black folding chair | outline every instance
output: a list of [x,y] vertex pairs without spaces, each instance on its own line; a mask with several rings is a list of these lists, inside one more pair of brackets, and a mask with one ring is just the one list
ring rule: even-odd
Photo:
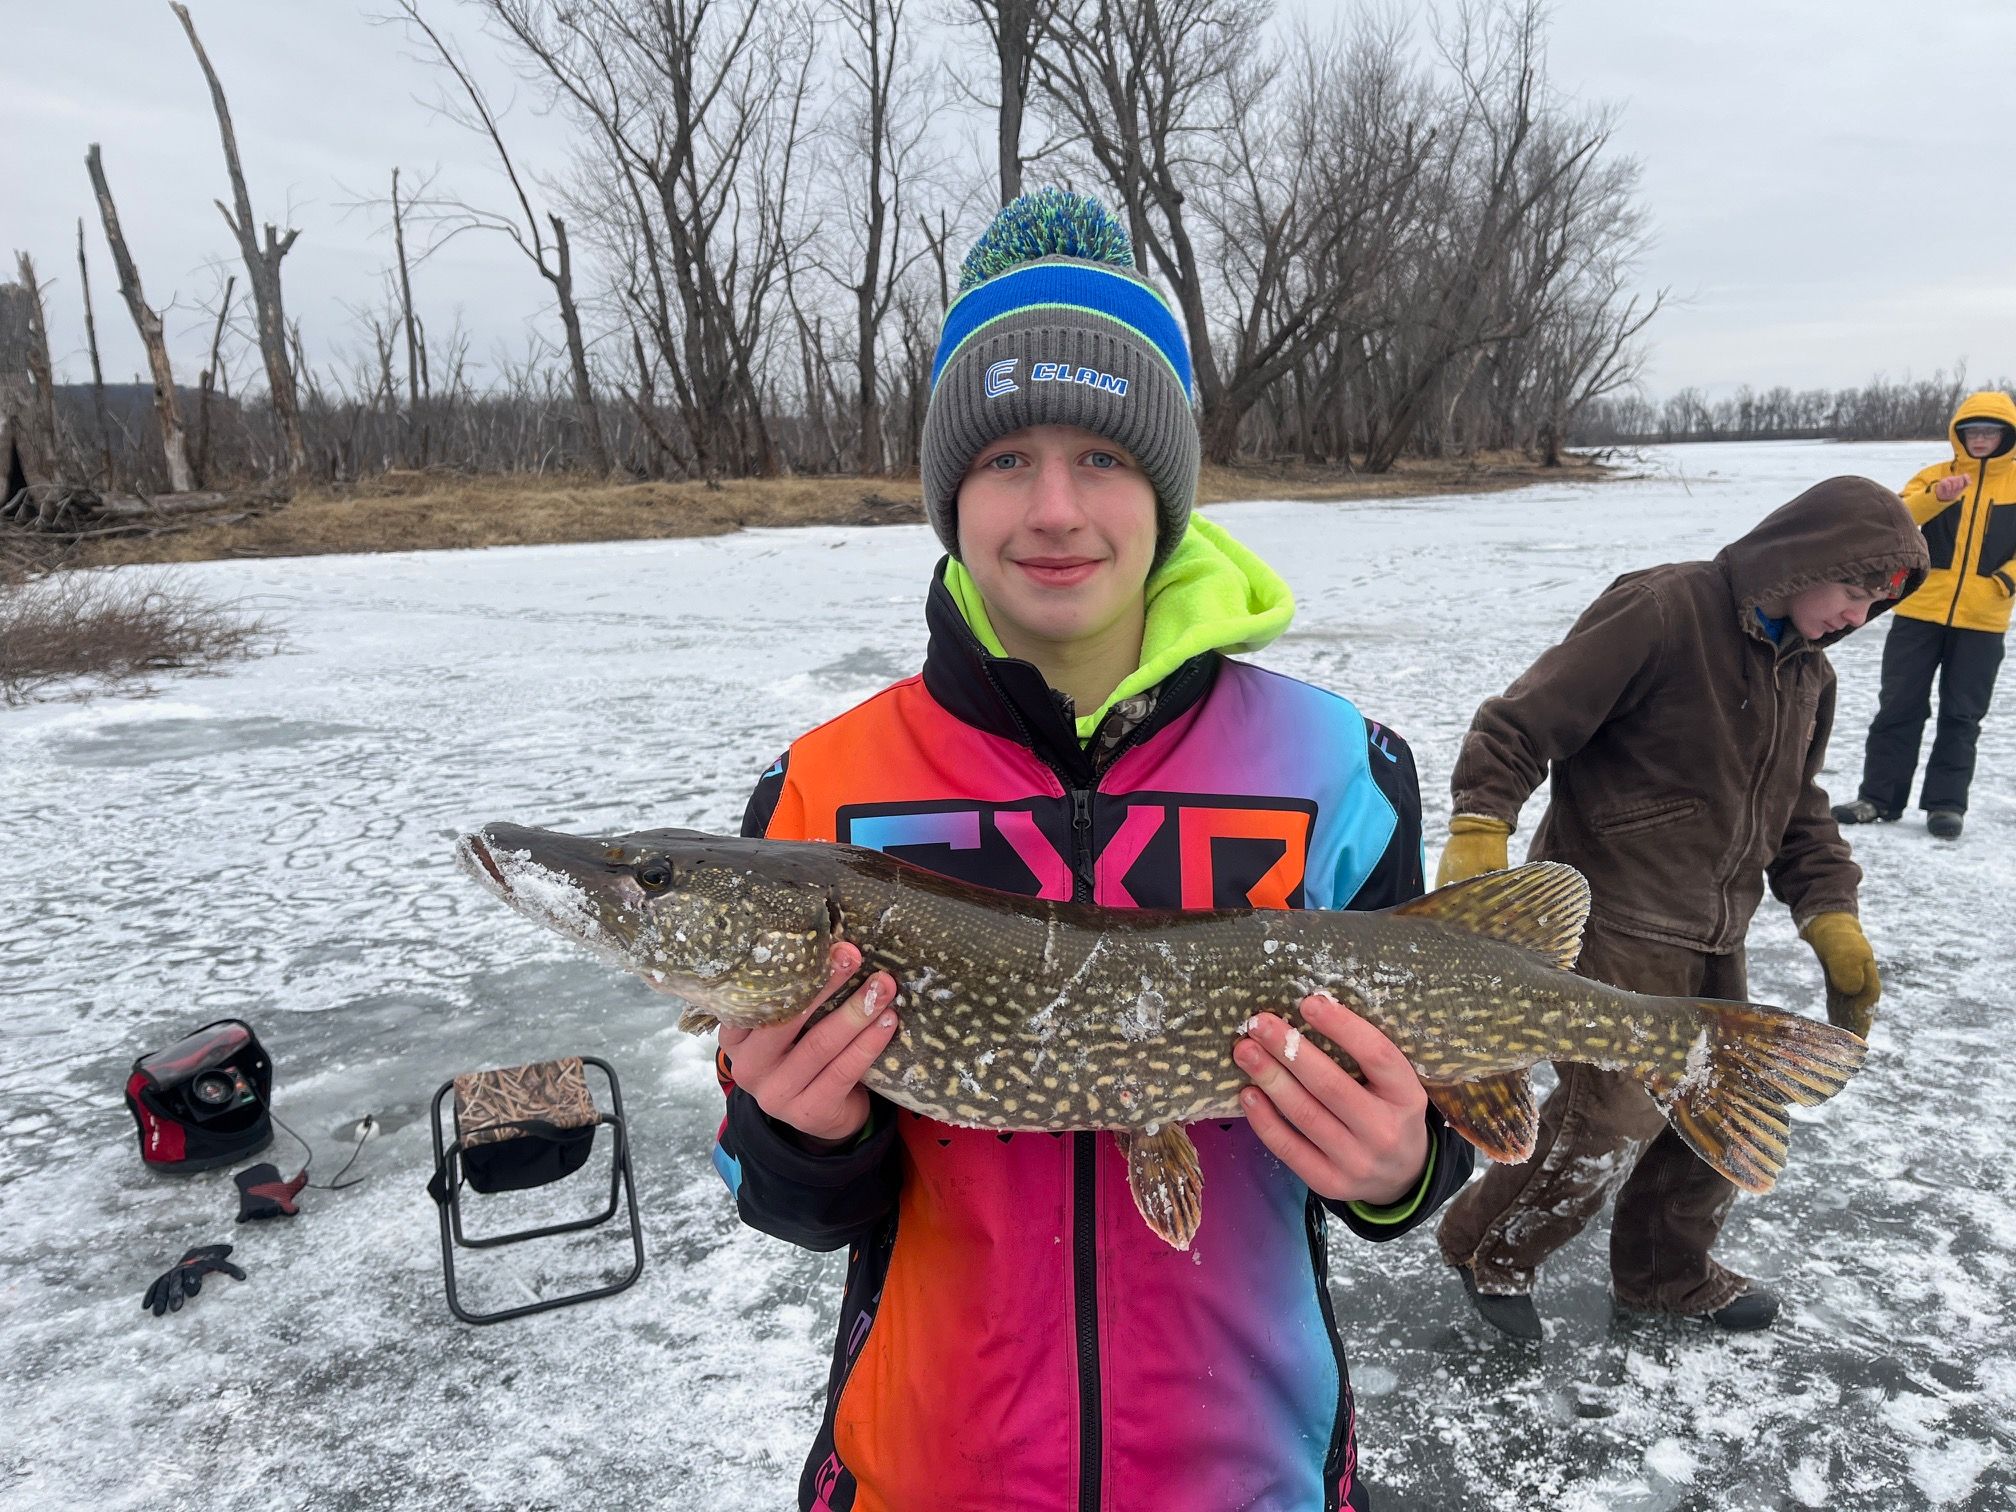
[[[439,1212],[447,1303],[456,1317],[473,1325],[501,1321],[613,1294],[633,1285],[644,1265],[643,1242],[618,1079],[611,1065],[597,1057],[571,1057],[455,1076],[435,1093],[431,1109],[436,1168],[428,1187]],[[612,1219],[626,1198],[634,1262],[628,1273],[612,1283],[519,1306],[486,1312],[466,1310],[458,1296],[454,1250],[493,1248],[596,1227]],[[481,1194],[536,1188],[562,1180],[586,1165],[599,1127],[611,1126],[614,1142],[608,1203],[601,1211],[586,1218],[474,1238],[464,1230],[463,1187]],[[612,1112],[599,1111],[583,1068],[593,1065],[606,1078]],[[444,1139],[443,1105],[453,1093],[453,1141]]]

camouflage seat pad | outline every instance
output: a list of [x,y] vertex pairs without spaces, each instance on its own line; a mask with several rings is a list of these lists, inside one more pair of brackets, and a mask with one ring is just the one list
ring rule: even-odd
[[527,1124],[570,1130],[595,1125],[599,1118],[580,1057],[572,1057],[464,1074],[454,1078],[456,1128],[464,1147],[497,1142],[544,1130]]

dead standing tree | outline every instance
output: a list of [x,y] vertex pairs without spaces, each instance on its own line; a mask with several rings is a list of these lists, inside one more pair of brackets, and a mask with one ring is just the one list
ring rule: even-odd
[[406,453],[409,462],[424,467],[429,463],[431,430],[420,421],[420,410],[426,395],[426,357],[412,295],[410,271],[404,236],[404,217],[399,194],[399,168],[395,166],[391,178],[391,206],[400,312],[407,357]]
[[52,474],[59,470],[61,451],[55,404],[53,371],[48,340],[48,329],[41,288],[30,254],[17,251],[17,271],[26,317],[24,356],[30,387],[30,434],[40,453],[43,467]]
[[215,202],[239,244],[252,294],[261,349],[267,370],[271,401],[288,455],[289,471],[298,475],[307,469],[307,453],[302,433],[295,379],[290,361],[280,279],[280,264],[298,237],[298,230],[289,229],[282,238],[273,223],[266,223],[264,248],[259,243],[225,94],[201,44],[186,6],[170,0],[170,7],[181,22],[208,83],[220,130],[236,211]]
[[[611,471],[610,456],[588,366],[566,221],[549,211],[545,218],[552,231],[551,251],[520,174],[503,139],[496,114],[463,57],[421,14],[415,0],[396,0],[409,28],[424,37],[438,63],[453,75],[467,107],[442,102],[439,108],[449,119],[488,138],[517,201],[523,221],[491,214],[459,203],[434,209],[437,215],[445,208],[449,238],[467,228],[500,231],[507,235],[553,289],[565,337],[576,406],[592,468],[601,476]],[[401,279],[405,279],[405,262],[401,253]],[[413,346],[409,320],[409,354]],[[395,230],[397,218],[395,170]],[[404,299],[410,313],[409,292]]]
[[[53,469],[53,429],[43,429],[47,360],[46,341],[38,359],[35,350],[40,336],[36,294],[31,268],[24,268],[22,283],[0,283],[0,518],[4,518],[23,489],[48,478]],[[44,393],[37,394],[37,365],[43,370]]]
[[235,275],[228,275],[225,281],[213,328],[208,364],[200,371],[196,446],[193,462],[193,472],[200,482],[208,483],[212,457],[211,444],[211,423],[212,399],[223,376],[222,344],[234,295]]
[[91,297],[83,217],[77,220],[77,246],[86,335],[92,375],[92,397],[101,468],[99,485],[109,490],[113,485],[113,467],[102,370]]
[[109,246],[113,255],[122,292],[148,356],[171,493],[187,493],[194,485],[160,315],[146,303],[137,270],[124,239],[113,199],[104,174],[99,147],[95,142],[89,146],[86,160]]

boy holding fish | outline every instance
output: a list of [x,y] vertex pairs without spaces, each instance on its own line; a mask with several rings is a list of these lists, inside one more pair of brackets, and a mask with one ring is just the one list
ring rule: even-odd
[[[901,1111],[861,1086],[906,1008],[893,977],[878,971],[808,1030],[807,1017],[858,973],[859,950],[838,944],[825,992],[789,1025],[720,1032],[727,1107],[715,1155],[746,1223],[801,1245],[850,1251],[826,1411],[800,1486],[803,1509],[1153,1506],[1165,1512],[1364,1507],[1348,1378],[1330,1309],[1325,1245],[1334,1222],[1372,1240],[1407,1233],[1467,1180],[1473,1153],[1429,1104],[1411,1064],[1376,1028],[1327,998],[1301,1001],[1302,1018],[1357,1063],[1362,1081],[1303,1043],[1279,1013],[1256,1013],[1235,1052],[1244,1116],[1143,1133],[993,1133]],[[1007,206],[973,250],[940,337],[921,458],[927,512],[948,553],[928,593],[929,650],[923,670],[804,737],[762,778],[744,823],[746,835],[850,842],[1000,890],[1125,907],[1378,908],[1421,892],[1418,792],[1407,746],[1341,698],[1230,658],[1276,638],[1294,607],[1280,578],[1220,529],[1191,515],[1200,450],[1182,325],[1134,267],[1125,231],[1092,202],[1049,190]],[[1210,1187],[1210,1217],[1187,1250],[1156,1237],[1136,1211],[1144,1171],[1173,1189]]]
[[[1568,862],[1590,879],[1593,900],[1578,971],[1637,993],[1745,1000],[1745,934],[1767,878],[1824,967],[1829,1021],[1867,1038],[1880,988],[1875,959],[1856,917],[1859,872],[1817,783],[1834,714],[1836,683],[1824,649],[1909,595],[1927,574],[1926,543],[1896,493],[1864,478],[1838,477],[1813,486],[1709,560],[1660,566],[1618,578],[1514,684],[1478,708],[1452,774],[1452,832],[1436,879],[1441,886],[1507,867],[1508,837],[1527,798],[1551,775],[1550,797],[1527,858]],[[1538,1341],[1543,1329],[1531,1295],[1542,1263],[1616,1197],[1610,1240],[1611,1293],[1622,1309],[1703,1318],[1730,1330],[1768,1327],[1780,1305],[1772,1292],[1710,1256],[1737,1190],[1687,1146],[1633,1074],[1561,1062],[1531,1160],[1492,1168],[1450,1207],[1439,1229],[1440,1247],[1486,1321],[1514,1337]]]

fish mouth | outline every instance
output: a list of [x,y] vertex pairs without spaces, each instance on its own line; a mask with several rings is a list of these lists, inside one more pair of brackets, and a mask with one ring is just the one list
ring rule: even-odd
[[481,833],[462,836],[457,844],[457,857],[465,872],[506,898],[510,896],[510,883],[497,865]]
[[463,872],[514,910],[628,967],[624,949],[629,941],[619,932],[612,933],[609,913],[604,904],[602,841],[504,824],[492,824],[461,836],[456,843],[457,860]]

